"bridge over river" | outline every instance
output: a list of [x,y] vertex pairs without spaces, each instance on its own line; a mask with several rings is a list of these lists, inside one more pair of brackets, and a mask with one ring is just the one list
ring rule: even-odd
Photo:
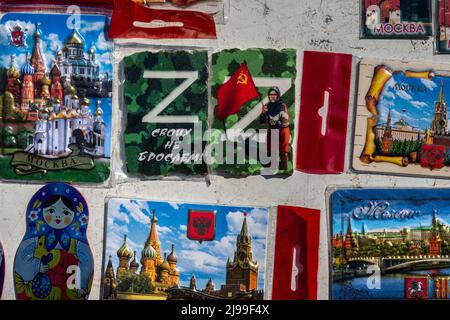
[[348,259],[349,265],[362,264],[365,268],[369,265],[377,265],[380,269],[382,273],[391,273],[395,272],[413,270],[436,269],[446,268],[450,267],[450,255],[418,255],[416,256],[397,256],[375,257],[355,257]]

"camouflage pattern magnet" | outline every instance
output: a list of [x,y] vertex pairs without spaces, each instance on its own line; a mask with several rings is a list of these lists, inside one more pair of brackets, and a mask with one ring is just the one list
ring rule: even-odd
[[[271,49],[250,49],[244,50],[232,49],[219,52],[214,54],[212,60],[212,103],[215,111],[211,137],[212,163],[212,168],[214,172],[228,176],[245,176],[257,174],[272,175],[289,175],[293,174],[292,153],[292,143],[294,135],[296,59],[296,49],[284,49],[280,51]],[[260,93],[258,97],[241,106],[238,113],[229,115],[222,121],[218,115],[218,96],[219,89],[229,85],[228,81],[232,80],[234,75],[238,78],[234,85],[236,91],[231,90],[233,96],[246,93],[239,92],[241,84],[246,84],[252,80]],[[236,74],[244,64],[248,67],[249,74]]]
[[162,51],[160,52],[143,52],[134,54],[124,59],[124,72],[125,76],[124,91],[124,99],[127,116],[127,122],[124,136],[125,146],[126,167],[129,174],[141,176],[184,175],[206,175],[207,167],[203,160],[202,152],[206,144],[202,138],[207,126],[208,110],[208,56],[207,51],[186,52],[182,51]]

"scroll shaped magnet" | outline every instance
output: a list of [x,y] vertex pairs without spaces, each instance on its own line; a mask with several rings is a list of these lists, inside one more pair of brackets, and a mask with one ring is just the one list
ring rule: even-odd
[[274,279],[272,293],[272,300],[317,300],[317,295],[318,252],[319,248],[320,216],[320,210],[286,206],[279,206],[277,214],[276,242],[275,247]]
[[1,242],[0,245],[0,299],[1,297],[3,288],[5,269],[5,264],[4,253],[3,248]]
[[27,207],[26,218],[27,227],[25,235],[17,251],[14,263],[14,281],[17,300],[82,300],[88,298],[92,284],[94,263],[93,258],[86,235],[89,213],[87,203],[79,192],[70,185],[63,183],[50,183],[39,190],[32,198]]
[[343,172],[344,168],[346,139],[352,64],[352,56],[346,54],[305,51],[304,55],[301,104],[300,113],[296,169],[305,173],[320,174],[337,174]]

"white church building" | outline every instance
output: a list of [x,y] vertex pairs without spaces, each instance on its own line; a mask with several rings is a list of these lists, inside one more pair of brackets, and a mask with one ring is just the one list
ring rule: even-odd
[[103,111],[98,100],[94,116],[90,111],[90,101],[86,98],[79,100],[75,93],[75,89],[71,86],[65,89],[64,106],[62,106],[58,100],[54,102],[52,106],[39,112],[39,119],[35,123],[35,133],[29,137],[30,144],[25,151],[39,155],[53,157],[58,157],[67,155],[72,151],[67,147],[73,143],[82,144],[84,152],[92,156],[101,157],[105,157],[105,131],[106,125],[103,119]]
[[74,29],[72,33],[67,40],[63,49],[57,51],[56,63],[61,71],[62,78],[71,79],[72,76],[91,81],[99,80],[100,76],[99,75],[100,67],[95,56],[95,48],[93,44],[91,46],[86,57],[85,52],[85,45],[84,40],[78,30]]

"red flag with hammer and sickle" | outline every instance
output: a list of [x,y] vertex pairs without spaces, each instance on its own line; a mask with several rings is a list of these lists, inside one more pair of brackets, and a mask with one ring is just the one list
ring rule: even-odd
[[218,102],[218,109],[217,111],[219,120],[224,120],[229,116],[238,112],[245,103],[258,97],[259,95],[258,91],[256,87],[246,64],[244,62],[226,83],[220,86],[217,96]]

